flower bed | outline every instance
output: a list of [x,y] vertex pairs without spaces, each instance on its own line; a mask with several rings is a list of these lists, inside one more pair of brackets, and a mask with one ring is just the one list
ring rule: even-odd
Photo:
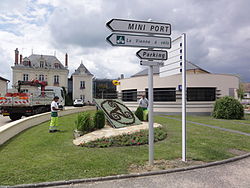
[[[148,144],[148,130],[143,130],[133,133],[128,133],[117,136],[115,136],[108,138],[102,138],[86,143],[81,144],[81,146],[86,147],[97,147],[99,148],[117,146],[124,146],[141,145]],[[160,141],[165,139],[167,136],[166,130],[162,128],[155,128],[154,131],[154,142]]]

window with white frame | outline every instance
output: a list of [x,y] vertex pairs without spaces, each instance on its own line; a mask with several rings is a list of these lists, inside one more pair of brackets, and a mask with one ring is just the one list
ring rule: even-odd
[[44,81],[44,75],[39,75],[39,81]]
[[40,68],[43,68],[44,66],[44,61],[40,61]]
[[29,79],[29,78],[28,74],[23,74],[23,81],[28,81]]
[[59,75],[55,75],[54,78],[54,82],[55,84],[59,84]]
[[85,89],[85,81],[80,81],[80,89]]

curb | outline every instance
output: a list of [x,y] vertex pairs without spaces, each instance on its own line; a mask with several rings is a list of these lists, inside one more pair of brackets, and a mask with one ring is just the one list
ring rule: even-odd
[[123,179],[140,177],[157,175],[173,173],[178,172],[182,172],[197,169],[203,168],[220,165],[232,162],[243,159],[249,157],[250,157],[250,153],[248,153],[243,155],[219,161],[217,161],[205,164],[187,167],[167,170],[149,172],[130,174],[125,174],[112,176],[100,177],[92,178],[78,179],[63,181],[46,182],[34,184],[24,184],[12,186],[0,186],[0,188],[22,188],[41,187],[56,186],[63,185],[78,184],[83,183],[96,182],[112,180],[116,180]]

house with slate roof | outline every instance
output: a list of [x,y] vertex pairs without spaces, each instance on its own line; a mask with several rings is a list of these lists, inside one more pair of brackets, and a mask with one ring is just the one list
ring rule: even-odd
[[76,99],[82,99],[87,103],[88,101],[91,102],[93,101],[93,91],[92,93],[93,85],[93,80],[94,76],[89,71],[83,64],[82,61],[81,64],[79,66],[72,75],[71,80],[72,78],[72,96],[73,100]]
[[[41,81],[47,81],[48,85],[49,86],[53,86],[64,87],[67,92],[68,88],[68,76],[69,72],[68,67],[68,56],[69,55],[65,54],[65,63],[64,65],[58,60],[56,56],[49,55],[45,55],[33,54],[28,57],[22,57],[21,53],[19,57],[19,52],[17,48],[15,51],[15,60],[14,65],[10,68],[12,68],[12,77],[13,75],[12,81],[14,88],[19,80],[24,81],[38,80]],[[35,92],[36,88],[29,86],[24,86],[22,87],[24,92]]]
[[[212,112],[214,103],[216,99],[224,96],[228,96],[237,97],[237,90],[239,87],[239,77],[235,75],[225,74],[215,74],[208,71],[188,61],[186,66],[187,70],[187,113],[204,113],[208,114]],[[153,67],[154,91],[154,111],[156,112],[181,113],[181,91],[182,77],[181,73],[175,75],[164,77],[160,77],[160,72],[159,67]],[[121,98],[125,103],[131,110],[135,110],[138,106],[138,101],[142,94],[148,95],[148,70],[147,68],[133,75],[129,78],[119,80],[121,84],[117,86],[117,91],[122,94]]]

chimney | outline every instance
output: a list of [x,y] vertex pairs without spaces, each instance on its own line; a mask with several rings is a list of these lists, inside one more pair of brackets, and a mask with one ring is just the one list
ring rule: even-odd
[[18,48],[16,48],[15,53],[15,65],[19,64],[18,63],[18,59],[19,53]]
[[123,79],[124,79],[124,74],[121,74],[120,78]]
[[22,54],[20,54],[20,64],[22,64]]
[[65,67],[68,67],[68,54],[66,52],[65,57]]

